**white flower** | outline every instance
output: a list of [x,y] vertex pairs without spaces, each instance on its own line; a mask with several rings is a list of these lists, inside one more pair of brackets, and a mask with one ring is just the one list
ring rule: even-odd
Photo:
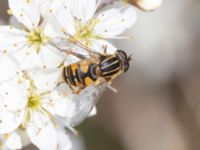
[[58,137],[56,129],[57,124],[53,118],[57,116],[64,117],[67,112],[67,103],[65,99],[61,100],[57,102],[53,97],[53,90],[57,85],[60,79],[61,74],[60,69],[41,70],[31,71],[27,73],[21,72],[18,66],[16,69],[18,73],[14,78],[4,82],[0,86],[0,134],[5,134],[10,133],[16,130],[17,128],[24,129],[27,133],[32,143],[36,145],[39,149],[44,150],[55,150],[57,146],[58,142]]
[[138,7],[145,11],[151,11],[156,9],[161,6],[162,2],[162,0],[131,0],[132,3]]
[[13,78],[16,74],[18,70],[17,69],[18,64],[17,63],[15,59],[10,55],[5,53],[0,52],[0,69],[1,67],[0,72],[0,83],[4,82]]
[[73,36],[73,38],[83,43],[84,44],[102,52],[103,49],[102,46],[108,46],[108,50],[112,51],[117,49],[105,39],[110,39],[121,38],[117,36],[126,30],[126,29],[130,27],[135,23],[136,19],[136,11],[132,6],[128,5],[122,8],[117,9],[115,8],[107,10],[97,14],[96,13],[100,1],[94,0],[66,0],[57,10],[52,3],[52,8],[49,8],[53,11],[50,13],[54,14],[57,21],[60,26],[60,30]]
[[23,69],[30,69],[35,67],[54,68],[59,66],[63,62],[63,57],[61,53],[56,49],[47,43],[50,36],[55,34],[52,29],[50,24],[41,17],[40,11],[38,7],[33,0],[21,0],[16,4],[16,0],[9,0],[9,5],[10,9],[9,12],[13,14],[22,25],[23,25],[24,29],[18,29],[11,26],[0,26],[0,50],[4,52],[4,53],[9,52],[16,57],[20,64]]

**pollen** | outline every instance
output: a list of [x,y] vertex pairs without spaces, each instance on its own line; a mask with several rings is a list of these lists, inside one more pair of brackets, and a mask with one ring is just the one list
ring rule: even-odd
[[13,26],[10,25],[9,28],[11,31],[13,28]]
[[42,106],[42,100],[43,96],[45,96],[49,94],[49,92],[46,92],[38,94],[36,92],[36,87],[34,85],[33,81],[30,81],[30,86],[29,90],[30,96],[29,95],[27,107],[29,109],[36,110],[41,108]]
[[54,11],[51,9],[49,9],[49,13],[52,13]]
[[23,14],[21,13],[18,15],[21,17],[23,17]]
[[34,45],[36,49],[36,52],[39,53],[40,51],[41,46],[46,44],[47,40],[48,42],[48,37],[46,36],[42,30],[38,29],[39,30],[34,30],[30,32],[29,31],[28,38],[27,36],[30,45]]
[[46,69],[48,67],[45,65],[44,64],[43,69]]
[[28,108],[32,109],[36,109],[40,108],[41,104],[41,97],[38,95],[33,95],[29,97],[28,102]]
[[19,45],[15,44],[12,46],[16,47]]
[[91,40],[92,38],[96,38],[94,34],[94,31],[95,27],[99,22],[99,20],[97,19],[93,19],[89,20],[86,24],[82,24],[81,21],[77,21],[77,27],[76,25],[77,30],[76,34],[74,36],[75,39],[80,40],[85,42],[83,43],[88,43],[90,46]]
[[3,138],[6,139],[7,139],[11,136],[8,134],[3,134]]
[[7,14],[11,16],[13,14],[11,9],[7,9]]
[[7,53],[7,49],[4,49],[3,52],[5,55]]

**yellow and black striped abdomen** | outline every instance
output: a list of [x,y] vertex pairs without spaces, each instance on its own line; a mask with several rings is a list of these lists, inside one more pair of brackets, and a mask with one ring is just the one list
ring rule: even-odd
[[68,86],[75,87],[83,88],[90,85],[91,85],[97,80],[96,73],[96,65],[92,63],[88,63],[88,62],[83,60],[79,62],[68,66],[64,68],[64,80],[70,85]]
[[113,76],[118,73],[121,69],[120,61],[119,60],[115,55],[110,55],[112,56],[106,57],[101,59],[100,65],[101,75],[108,80],[112,78],[112,76]]

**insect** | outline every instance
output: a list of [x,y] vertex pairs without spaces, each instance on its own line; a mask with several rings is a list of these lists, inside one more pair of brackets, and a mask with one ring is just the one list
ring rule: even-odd
[[[103,47],[104,51],[103,54],[91,49],[72,38],[69,34],[67,38],[56,38],[52,39],[51,44],[58,49],[63,52],[74,56],[80,59],[79,61],[63,67],[63,75],[64,81],[59,87],[61,91],[67,91],[68,100],[73,104],[74,108],[73,115],[69,118],[67,118],[66,125],[71,126],[75,126],[79,124],[88,117],[88,115],[96,104],[104,90],[108,87],[115,91],[117,91],[110,85],[112,81],[124,72],[128,71],[130,64],[131,56],[127,56],[125,52],[121,50],[117,50],[114,54],[107,54],[107,46]],[[78,49],[81,48],[81,51]],[[89,57],[86,56],[89,55]]]
[[77,41],[71,37],[69,38],[73,39],[70,42],[75,45],[82,48],[89,53],[90,57],[88,58],[81,54],[68,49],[61,50],[67,53],[67,54],[71,54],[79,58],[81,60],[77,62],[64,67],[63,72],[63,76],[64,80],[69,86],[74,94],[78,94],[84,89],[87,87],[92,86],[96,86],[106,82],[108,86],[109,87],[114,90],[115,89],[110,86],[113,80],[123,73],[128,71],[130,64],[131,56],[128,56],[125,51],[121,50],[117,50],[115,53],[111,54],[107,54],[107,48],[105,45],[104,49],[104,53],[102,54],[96,51],[91,49]]

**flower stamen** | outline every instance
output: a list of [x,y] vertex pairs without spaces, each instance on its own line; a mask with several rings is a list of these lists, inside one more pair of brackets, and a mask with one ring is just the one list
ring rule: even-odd
[[74,36],[75,39],[77,40],[84,41],[84,44],[89,45],[91,45],[92,41],[91,42],[92,38],[97,38],[94,33],[95,26],[99,23],[99,20],[97,19],[93,19],[89,20],[86,24],[82,24],[80,20],[75,20],[77,21],[76,26],[76,31],[77,31],[75,35]]
[[40,48],[42,44],[43,45],[47,43],[48,39],[48,37],[44,34],[43,30],[39,29],[37,30],[30,31],[27,38],[28,38],[28,41],[30,45],[34,45],[36,49],[36,52],[38,53],[40,52]]

